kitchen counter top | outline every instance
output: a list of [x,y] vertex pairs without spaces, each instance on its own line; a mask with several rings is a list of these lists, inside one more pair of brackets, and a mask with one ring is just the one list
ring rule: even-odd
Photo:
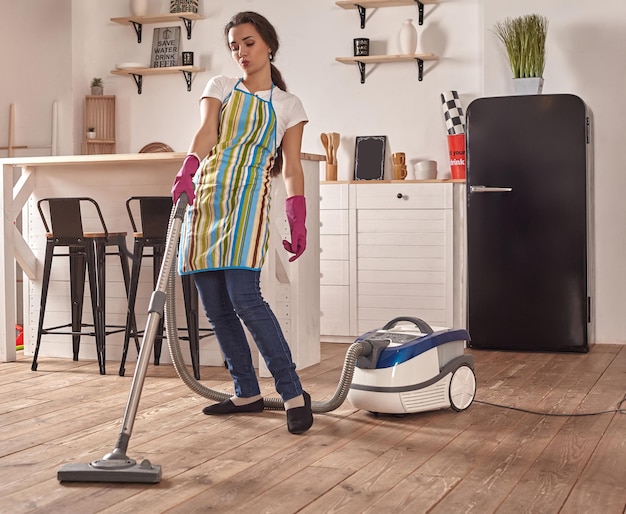
[[[158,153],[113,154],[93,155],[44,156],[32,157],[17,157],[0,159],[0,164],[5,165],[11,165],[17,167],[29,166],[33,165],[40,166],[63,166],[75,164],[110,164],[119,163],[132,164],[133,162],[143,164],[150,162],[156,162],[163,163],[181,161],[188,154],[181,152],[160,152]],[[301,153],[301,159],[308,161],[324,161],[325,157],[322,155],[307,153]]]
[[464,179],[447,179],[443,180],[439,179],[430,179],[426,180],[349,180],[345,181],[341,180],[333,181],[321,181],[322,184],[357,184],[361,185],[370,184],[388,184],[390,183],[395,184],[418,183],[464,183],[467,181]]

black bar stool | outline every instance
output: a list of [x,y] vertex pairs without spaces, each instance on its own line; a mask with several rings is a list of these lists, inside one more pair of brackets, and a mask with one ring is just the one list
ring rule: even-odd
[[[165,250],[168,226],[173,204],[171,196],[132,196],[125,202],[134,235],[133,263],[128,298],[128,311],[122,358],[119,371],[120,377],[125,375],[125,365],[130,337],[134,336],[137,349],[139,352],[139,344],[137,338],[138,331],[132,326],[135,318],[135,306],[142,258],[147,257],[153,259],[153,286],[156,286]],[[189,341],[193,371],[196,379],[200,379],[199,356],[199,339],[214,334],[211,329],[199,329],[198,296],[193,278],[188,274],[181,277],[187,325],[186,330],[189,336],[181,336],[180,339]],[[159,365],[162,348],[163,332],[163,318],[160,324],[154,343],[154,364]],[[138,203],[141,227],[139,232],[133,211],[133,205],[136,211]],[[151,248],[153,253],[144,255],[144,248]]]
[[[99,206],[94,199],[86,197],[70,197],[66,198],[44,198],[39,200],[37,205],[46,233],[46,245],[36,346],[31,367],[33,371],[37,370],[37,362],[42,336],[48,334],[64,334],[72,336],[73,352],[73,360],[78,360],[81,335],[95,336],[97,354],[100,373],[105,375],[106,353],[105,340],[107,335],[124,331],[125,327],[106,324],[105,308],[106,294],[106,255],[117,255],[120,259],[126,293],[128,296],[130,275],[128,262],[129,252],[126,246],[126,232],[109,232],[107,228]],[[53,257],[69,256],[71,309],[71,323],[48,328],[44,328],[45,312]],[[96,213],[102,232],[84,232],[81,205],[86,205]],[[90,294],[93,313],[93,324],[82,324],[84,288],[86,270],[89,277]],[[66,247],[69,253],[54,253],[58,247]],[[42,204],[47,204],[50,224],[44,213]],[[108,247],[115,247],[115,252],[107,252]]]

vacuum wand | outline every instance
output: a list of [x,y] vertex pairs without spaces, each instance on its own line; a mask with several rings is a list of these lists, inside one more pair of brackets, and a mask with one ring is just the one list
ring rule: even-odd
[[68,464],[60,468],[57,475],[58,481],[91,482],[159,483],[161,479],[161,466],[155,465],[144,459],[141,463],[129,458],[126,454],[141,395],[154,342],[165,307],[167,282],[176,257],[178,241],[184,213],[188,203],[188,197],[184,192],[173,209],[164,256],[156,287],[151,297],[148,312],[148,316],[130,392],[121,425],[121,429],[115,449],[101,458],[90,463]]

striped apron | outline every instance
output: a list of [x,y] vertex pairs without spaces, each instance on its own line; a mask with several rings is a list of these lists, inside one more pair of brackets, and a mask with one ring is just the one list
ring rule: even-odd
[[238,88],[239,81],[221,108],[218,141],[208,158],[204,160],[194,178],[195,188],[195,201],[186,211],[182,226],[179,246],[178,267],[179,273],[186,274],[202,271],[233,268],[261,270],[269,240],[269,219],[271,180],[270,171],[276,150],[276,115],[272,105],[272,95],[269,102]]

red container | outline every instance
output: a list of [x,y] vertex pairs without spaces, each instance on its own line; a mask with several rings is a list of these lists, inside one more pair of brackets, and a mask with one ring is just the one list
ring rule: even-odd
[[23,329],[22,325],[17,324],[15,325],[16,333],[16,349],[18,350],[23,349],[24,340]]
[[452,179],[466,179],[466,141],[465,134],[447,135],[448,141],[451,176]]

